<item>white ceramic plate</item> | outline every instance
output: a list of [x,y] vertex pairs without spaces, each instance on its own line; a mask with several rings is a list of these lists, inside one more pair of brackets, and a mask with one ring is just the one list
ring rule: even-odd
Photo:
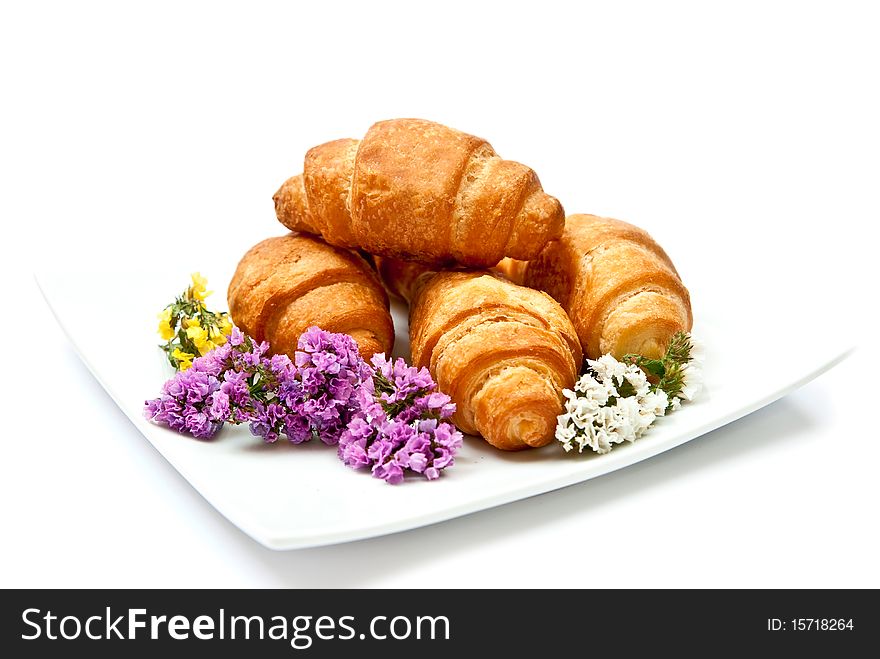
[[[260,543],[272,549],[290,549],[344,542],[406,530],[497,506],[587,480],[652,457],[750,413],[783,396],[830,368],[848,353],[849,346],[814,342],[782,317],[757,329],[735,319],[751,314],[720,314],[726,303],[697,307],[694,334],[705,344],[705,390],[698,400],[661,420],[638,443],[617,446],[606,456],[566,454],[555,443],[543,449],[512,453],[494,450],[478,438],[467,438],[454,467],[433,483],[415,478],[395,487],[341,465],[334,449],[315,442],[297,447],[282,441],[270,446],[251,436],[246,428],[225,428],[212,442],[194,440],[148,422],[141,416],[144,400],[156,396],[162,384],[172,373],[157,345],[156,314],[188,284],[187,271],[157,272],[70,272],[40,275],[37,279],[55,315],[90,370],[135,426],[196,490],[231,522]],[[202,271],[219,292],[208,301],[213,308],[226,309],[223,299],[230,272],[219,269]],[[406,311],[398,306],[393,309],[397,335],[395,354],[408,356]],[[762,365],[758,370],[741,368],[745,364]]]

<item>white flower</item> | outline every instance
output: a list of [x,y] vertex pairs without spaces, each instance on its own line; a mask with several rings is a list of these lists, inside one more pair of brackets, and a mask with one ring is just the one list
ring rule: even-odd
[[596,401],[586,397],[579,397],[567,408],[571,417],[572,422],[579,428],[584,428],[592,424],[597,412],[601,407]]
[[583,397],[596,402],[597,406],[602,406],[606,404],[609,396],[616,395],[616,390],[612,382],[609,381],[603,382],[596,379],[589,374],[585,374],[575,383],[575,390],[572,395],[574,397],[581,393]]
[[563,418],[569,415],[560,415],[558,418],[558,424],[556,434],[557,439],[562,442],[564,450],[567,452],[572,450],[572,440],[574,440],[576,435],[576,431],[574,427],[570,425],[567,425],[567,419]]
[[695,340],[691,337],[691,342],[692,348],[690,352],[690,361],[682,368],[683,380],[683,384],[681,394],[681,398],[685,401],[693,401],[696,396],[702,391],[704,383],[703,374],[703,369],[705,357],[705,352],[703,343],[699,341]]
[[585,374],[579,380],[574,389],[583,395],[575,397],[585,399],[597,408],[606,405],[609,397],[616,395],[616,390],[611,383],[597,381],[590,374]]
[[605,354],[597,360],[588,360],[588,364],[595,372],[599,380],[613,384],[622,384],[624,378],[627,371],[627,365],[622,363],[617,360],[610,354]]
[[614,407],[610,409],[614,414],[611,424],[619,436],[621,441],[625,440],[630,442],[634,441],[642,424],[641,412],[637,396],[618,399]]
[[682,383],[681,398],[688,402],[693,401],[703,388],[703,377],[701,369],[698,363],[690,362],[682,368]]
[[[610,451],[613,443],[616,441],[616,435],[602,427],[594,429],[586,443],[592,449],[599,454],[604,454]],[[581,452],[585,446],[582,443]]]
[[[599,454],[607,453],[614,445],[625,441],[632,442],[641,437],[657,418],[665,414],[668,403],[668,396],[663,390],[653,391],[644,372],[636,365],[620,363],[610,355],[604,355],[599,359],[588,362],[593,373],[584,374],[575,384],[574,390],[564,390],[565,412],[557,417],[556,437],[566,451],[571,451],[576,444],[580,453],[588,448]],[[617,387],[625,381],[630,384],[635,394],[622,398]],[[614,405],[608,405],[613,397]]]
[[640,368],[634,365],[629,365],[624,372],[624,376],[626,379],[632,386],[637,396],[644,396],[649,392],[650,388],[646,375]]
[[667,408],[669,404],[668,397],[665,391],[659,389],[655,392],[647,392],[642,398],[642,404],[644,408],[652,413],[656,416],[664,416]]

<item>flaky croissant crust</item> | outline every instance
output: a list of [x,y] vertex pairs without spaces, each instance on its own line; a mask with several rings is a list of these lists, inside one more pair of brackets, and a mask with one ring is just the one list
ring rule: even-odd
[[303,174],[288,179],[273,197],[279,221],[290,229],[320,234],[332,245],[360,248],[377,255],[413,260],[433,265],[457,263],[474,267],[489,267],[505,256],[523,259],[534,258],[545,243],[561,234],[565,215],[557,199],[544,193],[535,171],[519,163],[500,158],[486,140],[422,119],[396,119],[374,123],[363,140],[343,139],[316,146],[306,154]]
[[525,263],[506,259],[497,268],[512,280],[547,292],[562,305],[572,319],[586,357],[594,359],[608,352],[619,358],[628,353],[638,353],[651,357],[659,357],[673,334],[678,331],[690,331],[693,320],[689,294],[667,254],[643,229],[619,220],[578,213],[568,217],[562,237],[546,245],[537,258]]
[[241,260],[228,288],[228,303],[232,319],[242,330],[259,341],[268,340],[273,352],[294,355],[300,334],[313,324],[328,331],[346,333],[354,338],[362,355],[367,358],[378,352],[390,353],[394,336],[387,296],[375,273],[363,259],[350,251],[334,247],[313,236],[293,233],[284,236],[269,238],[252,247]]
[[570,321],[559,305],[546,294],[513,284],[487,271],[453,271],[431,272],[417,266],[382,259],[379,272],[392,289],[410,298],[410,335],[414,365],[428,368],[441,390],[451,396],[457,407],[453,420],[463,432],[481,435],[492,445],[505,450],[515,450],[546,445],[553,439],[557,417],[562,411],[562,389],[573,387],[581,362],[580,346]]

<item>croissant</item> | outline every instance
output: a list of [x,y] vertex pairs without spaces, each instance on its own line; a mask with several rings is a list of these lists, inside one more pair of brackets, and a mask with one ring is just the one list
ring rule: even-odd
[[692,313],[689,294],[667,254],[644,230],[622,221],[590,215],[572,215],[567,218],[565,230],[561,238],[546,245],[537,258],[527,262],[506,259],[498,265],[498,270],[515,282],[546,291],[561,304],[572,320],[585,355],[592,360],[607,352],[619,358],[628,353],[637,353],[653,358],[661,357],[669,340],[677,331],[689,331],[692,326]]
[[413,365],[428,368],[441,390],[451,396],[457,407],[452,420],[463,432],[482,435],[492,446],[507,450],[544,446],[553,439],[558,416],[562,411],[562,389],[573,387],[582,359],[580,345],[571,322],[561,307],[549,296],[539,291],[516,285],[489,271],[431,271],[425,267],[390,259],[379,259],[379,271],[388,288],[410,301],[410,335]]
[[328,245],[315,236],[292,234],[266,239],[249,250],[240,261],[228,289],[228,302],[231,317],[235,324],[258,341],[267,340],[273,353],[286,353],[292,357],[301,333],[311,326],[316,325],[328,331],[350,334],[357,343],[361,354],[367,358],[378,352],[391,352],[394,334],[387,296],[375,273],[362,258],[353,252]]
[[473,267],[490,267],[506,256],[522,259],[534,258],[546,242],[561,235],[565,214],[558,200],[544,193],[536,173],[522,164],[500,158],[485,140],[430,121],[415,119],[395,119],[374,123],[362,141],[344,138],[314,147],[306,154],[303,173],[287,180],[273,197],[278,220],[289,229],[319,234],[331,245],[361,249],[376,255],[419,261],[434,265],[457,263]]

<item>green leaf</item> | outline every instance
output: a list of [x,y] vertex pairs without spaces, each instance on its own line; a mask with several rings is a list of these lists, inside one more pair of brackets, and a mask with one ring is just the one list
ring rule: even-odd
[[644,359],[639,365],[650,374],[659,377],[663,377],[667,371],[662,360]]
[[617,386],[617,390],[621,398],[627,398],[635,395],[636,393],[635,389],[631,383],[625,379],[621,384]]
[[690,361],[693,347],[689,334],[679,331],[671,338],[666,350],[663,360],[665,362],[672,362],[684,365]]

